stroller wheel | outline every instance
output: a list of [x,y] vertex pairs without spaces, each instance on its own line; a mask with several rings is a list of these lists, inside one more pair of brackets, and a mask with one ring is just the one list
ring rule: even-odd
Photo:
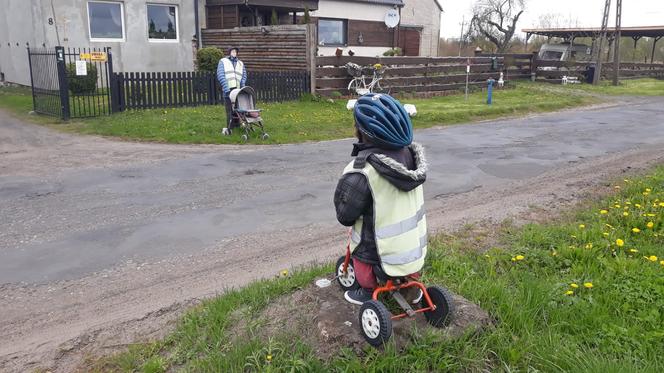
[[[437,286],[432,286],[427,288],[427,292],[436,308],[436,309],[432,311],[424,312],[427,321],[434,327],[443,327],[449,324],[452,319],[454,312],[454,306],[451,294],[444,288]],[[423,305],[425,301],[423,298]]]
[[265,133],[261,136],[262,140],[266,140],[269,139],[269,134]]
[[245,134],[244,133],[241,137],[242,142],[246,142],[248,140],[248,136]]
[[346,275],[344,275],[344,269],[343,267],[345,259],[345,256],[341,256],[337,262],[336,266],[336,270],[337,280],[341,288],[345,291],[354,290],[360,287],[359,283],[357,282],[352,261],[349,262]]
[[221,132],[222,132],[222,135],[227,136],[231,135],[231,130],[227,128],[223,128]]
[[391,314],[382,302],[371,300],[362,305],[360,310],[359,321],[362,333],[366,341],[374,347],[378,347],[388,341],[392,333],[392,325]]

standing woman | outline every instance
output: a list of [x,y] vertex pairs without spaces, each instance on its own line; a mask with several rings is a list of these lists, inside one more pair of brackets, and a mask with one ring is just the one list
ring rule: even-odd
[[219,62],[217,70],[217,78],[223,90],[227,121],[226,122],[226,127],[222,129],[222,135],[230,135],[232,128],[232,104],[230,98],[230,92],[233,90],[245,87],[247,78],[246,69],[243,62],[238,57],[238,53],[239,49],[236,47],[231,47],[228,51],[228,57],[222,58]]

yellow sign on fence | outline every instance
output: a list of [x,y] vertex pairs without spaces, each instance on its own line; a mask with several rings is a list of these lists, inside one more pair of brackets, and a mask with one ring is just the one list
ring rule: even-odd
[[90,53],[91,57],[92,62],[93,61],[97,61],[106,62],[107,60],[107,56],[106,52],[92,52]]
[[91,58],[91,54],[89,53],[80,53],[79,58],[80,56],[80,60],[90,60]]

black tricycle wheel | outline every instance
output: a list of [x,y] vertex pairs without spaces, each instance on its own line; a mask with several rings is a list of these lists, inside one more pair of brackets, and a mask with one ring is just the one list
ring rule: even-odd
[[[446,289],[438,286],[432,286],[427,288],[428,294],[436,308],[435,310],[424,312],[426,319],[432,326],[440,328],[449,324],[453,318],[454,310],[454,305],[452,296]],[[421,304],[426,305],[426,301],[423,299]]]
[[384,304],[375,300],[371,300],[362,304],[359,315],[359,323],[361,331],[366,341],[371,345],[378,348],[390,339],[392,332],[392,325],[391,314]]
[[360,286],[356,279],[353,264],[351,259],[348,264],[347,274],[344,276],[344,270],[343,265],[345,260],[345,256],[341,256],[338,260],[336,264],[336,271],[337,281],[342,289],[345,291],[355,290],[359,288]]

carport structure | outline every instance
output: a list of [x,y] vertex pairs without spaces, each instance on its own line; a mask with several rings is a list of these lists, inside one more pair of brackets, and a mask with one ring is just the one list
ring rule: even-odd
[[[555,37],[564,39],[567,42],[573,43],[575,38],[586,37],[592,38],[593,42],[600,37],[602,33],[602,29],[598,27],[592,28],[552,28],[530,29],[522,29],[522,32],[526,33],[526,49],[528,41],[532,35],[536,35],[545,36],[550,38]],[[637,27],[620,27],[620,37],[631,37],[634,41],[634,49],[639,39],[645,37],[653,38],[651,58],[651,63],[653,63],[657,43],[664,35],[664,26],[641,26]],[[616,38],[616,27],[608,27],[605,32],[611,46]]]

